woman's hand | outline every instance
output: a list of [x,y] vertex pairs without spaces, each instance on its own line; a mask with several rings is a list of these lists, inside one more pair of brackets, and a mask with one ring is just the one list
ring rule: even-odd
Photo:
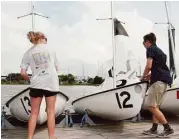
[[24,80],[28,81],[29,80],[28,73],[27,75],[26,70],[22,69],[21,70],[21,75],[24,79]]

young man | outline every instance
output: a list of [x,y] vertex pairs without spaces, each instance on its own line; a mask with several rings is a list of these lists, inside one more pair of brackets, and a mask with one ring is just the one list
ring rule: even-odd
[[[148,108],[153,115],[153,124],[152,128],[143,132],[143,134],[149,135],[150,134],[157,134],[160,136],[166,136],[171,134],[175,132],[174,131],[168,123],[165,117],[161,111],[160,112],[159,107],[162,101],[166,91],[167,87],[167,85],[171,85],[172,81],[172,80],[169,69],[166,64],[166,60],[167,58],[166,56],[161,49],[157,47],[156,42],[156,37],[154,33],[149,33],[151,34],[148,34],[143,37],[144,41],[143,44],[147,50],[146,56],[147,54],[147,60],[145,69],[142,78],[141,76],[141,80],[150,79],[150,86],[148,90],[148,97],[147,101],[148,105]],[[164,127],[164,131],[160,134],[158,134],[158,133],[157,130],[158,124],[159,122],[163,124]],[[150,73],[151,71],[151,75]]]

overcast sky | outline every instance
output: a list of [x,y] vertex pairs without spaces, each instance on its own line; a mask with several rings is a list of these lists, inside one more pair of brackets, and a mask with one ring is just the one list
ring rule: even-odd
[[[52,47],[55,51],[60,62],[61,73],[66,73],[70,72],[78,76],[83,75],[83,66],[85,71],[85,75],[94,76],[98,73],[98,63],[101,64],[112,57],[111,30],[111,21],[97,21],[96,18],[103,18],[110,17],[110,2],[67,2],[58,1],[54,2],[34,2],[36,12],[51,17],[47,19],[35,16],[35,30],[44,32],[47,35],[49,47]],[[154,22],[166,22],[166,15],[164,2],[160,1],[161,2],[114,2],[114,16],[126,23],[124,26],[129,33],[130,38],[126,39],[125,37],[119,36],[116,38],[117,50],[117,59],[124,59],[126,52],[123,48],[132,50],[134,54],[144,66],[145,58],[145,50],[142,44],[142,36],[151,31],[157,34],[157,41],[159,46],[164,52],[168,54],[167,25],[154,25]],[[1,12],[2,18],[1,24],[2,29],[1,34],[1,74],[6,74],[10,72],[20,72],[20,65],[23,54],[32,46],[26,38],[26,34],[31,28],[31,16],[20,19],[17,19],[18,16],[24,15],[30,12],[30,2],[2,2],[2,8]],[[171,20],[176,29],[176,43],[177,51],[179,51],[179,19],[177,13],[179,13],[179,2],[170,2],[168,4]]]

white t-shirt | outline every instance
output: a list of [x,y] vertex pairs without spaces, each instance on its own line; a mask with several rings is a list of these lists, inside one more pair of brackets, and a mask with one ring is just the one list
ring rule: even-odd
[[44,89],[44,90],[55,91],[59,91],[59,86],[58,71],[59,67],[57,58],[55,54],[50,48],[47,44],[39,44],[32,47],[24,54],[21,65],[21,68],[27,70],[30,65],[32,72],[32,76],[30,80],[31,84],[31,88]]

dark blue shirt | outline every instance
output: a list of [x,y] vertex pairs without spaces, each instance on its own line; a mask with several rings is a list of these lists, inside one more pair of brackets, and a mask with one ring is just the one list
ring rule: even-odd
[[167,57],[165,53],[158,47],[155,45],[153,45],[149,48],[147,48],[147,58],[152,58],[153,60],[152,64],[151,73],[150,83],[152,84],[156,82],[157,81],[161,81],[170,85],[171,85],[172,81],[172,78],[170,74],[170,71],[166,64]]

